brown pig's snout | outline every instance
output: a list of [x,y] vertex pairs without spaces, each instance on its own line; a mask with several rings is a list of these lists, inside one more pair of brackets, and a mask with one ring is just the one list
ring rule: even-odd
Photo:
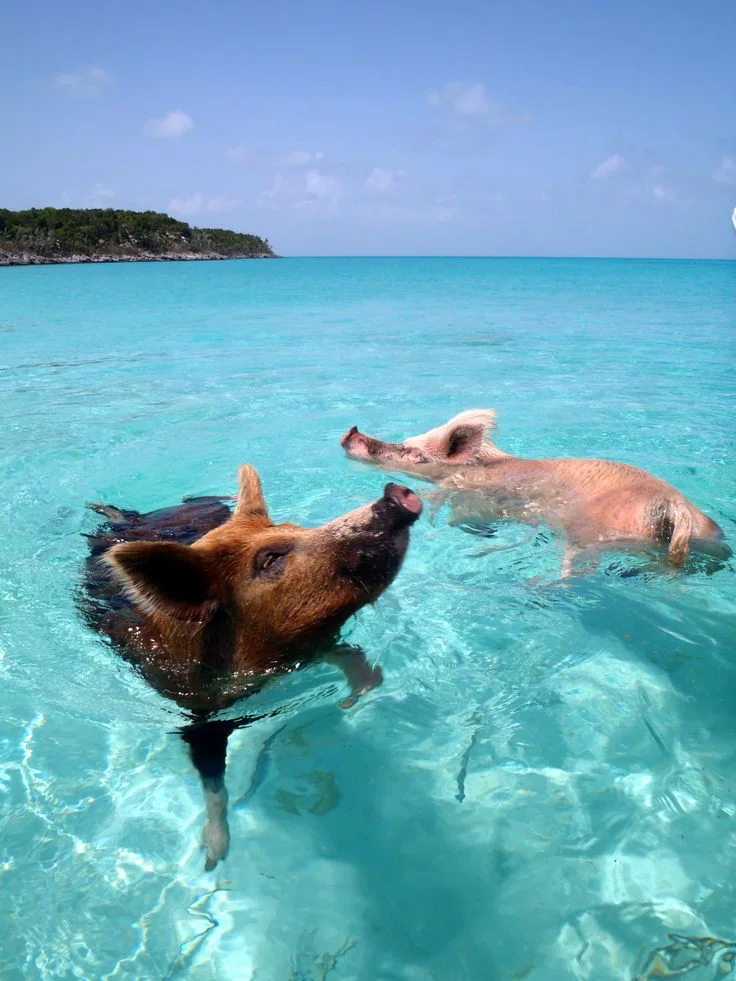
[[407,487],[393,483],[389,483],[385,486],[383,498],[378,502],[378,510],[388,517],[392,527],[396,529],[406,528],[417,520],[423,510],[423,504],[419,497]]
[[416,493],[409,488],[405,486],[392,483],[388,483],[384,489],[384,497],[412,515],[414,520],[419,517],[423,508],[423,503]]

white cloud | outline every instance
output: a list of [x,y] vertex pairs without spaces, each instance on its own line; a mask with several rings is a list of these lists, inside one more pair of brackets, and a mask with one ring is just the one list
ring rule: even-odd
[[273,184],[268,190],[264,190],[258,197],[258,204],[262,206],[266,206],[273,202],[275,203],[278,199],[288,195],[290,190],[290,182],[286,180],[283,176],[277,174],[274,178]]
[[405,176],[405,171],[398,171],[394,172],[379,168],[374,168],[365,180],[366,187],[370,190],[382,193],[386,192],[395,184],[397,180]]
[[325,155],[322,151],[310,151],[302,148],[298,148],[279,155],[267,154],[262,151],[257,151],[244,144],[238,144],[225,149],[225,156],[232,160],[243,163],[267,163],[276,168],[291,169],[298,169],[310,167],[314,167],[324,159]]
[[226,149],[225,156],[235,161],[244,163],[251,162],[254,157],[253,153],[247,146],[240,144]]
[[169,112],[161,118],[148,120],[144,127],[144,132],[154,138],[169,138],[182,136],[194,128],[194,122],[192,118],[181,110],[175,110]]
[[297,149],[289,152],[289,153],[277,160],[277,165],[283,167],[302,167],[312,165],[324,158],[324,153],[320,151],[313,153],[303,149]]
[[650,167],[648,171],[648,175],[655,178],[662,175],[666,169],[664,165],[660,164],[655,164]]
[[307,172],[305,176],[305,189],[307,194],[326,204],[329,210],[334,210],[337,206],[342,193],[342,186],[340,181],[333,176],[322,174],[319,170],[313,169]]
[[720,183],[732,184],[736,184],[736,161],[731,157],[723,157],[719,166],[713,175],[715,180]]
[[492,111],[497,112],[498,108],[488,96],[482,83],[470,84],[458,82],[447,83],[443,88],[430,90],[427,96],[428,104],[433,108],[439,108],[446,107],[463,116],[487,115]]
[[305,176],[306,188],[307,193],[323,198],[332,196],[339,190],[340,184],[337,178],[323,174],[317,170],[309,170]]
[[343,185],[339,179],[331,175],[323,173],[314,167],[303,174],[293,175],[277,173],[273,176],[273,182],[271,188],[261,193],[257,201],[261,206],[273,208],[287,208],[320,213],[334,213],[343,194]]
[[106,70],[98,66],[89,66],[77,72],[67,72],[56,75],[52,80],[52,84],[56,88],[76,96],[86,96],[99,94],[112,80],[114,76]]
[[608,178],[623,168],[625,164],[624,158],[619,154],[614,154],[603,161],[590,173],[590,179],[597,180]]
[[626,193],[630,196],[653,200],[660,203],[683,203],[679,199],[678,194],[674,188],[659,183],[647,184],[637,184],[629,187]]
[[459,82],[450,82],[441,88],[430,90],[427,94],[427,102],[430,107],[437,110],[446,110],[467,126],[472,120],[489,122],[493,124],[514,123],[533,123],[535,116],[531,113],[511,110],[492,99],[482,83],[471,84]]
[[200,191],[185,197],[173,198],[169,200],[167,208],[168,213],[184,218],[191,218],[204,212],[213,213],[223,213],[232,211],[241,204],[240,200],[218,197],[206,198]]
[[674,191],[672,188],[659,184],[655,184],[650,189],[653,197],[659,201],[670,201],[674,200],[676,196]]

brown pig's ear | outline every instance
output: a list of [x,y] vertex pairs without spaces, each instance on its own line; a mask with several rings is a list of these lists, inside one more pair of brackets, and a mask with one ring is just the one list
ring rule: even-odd
[[145,613],[159,613],[183,620],[204,620],[214,612],[216,604],[214,581],[207,559],[199,550],[172,542],[130,542],[116,545],[102,557],[132,602]]
[[245,518],[259,518],[270,524],[267,507],[262,490],[259,476],[254,467],[246,464],[239,468],[239,490],[234,515],[234,519]]

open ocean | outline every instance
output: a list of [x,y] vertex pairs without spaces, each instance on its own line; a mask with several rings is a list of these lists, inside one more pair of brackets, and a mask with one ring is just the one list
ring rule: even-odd
[[642,466],[675,484],[736,540],[736,262],[440,259],[300,259],[0,268],[0,978],[187,979],[203,981],[632,981],[683,968],[687,981],[727,976],[736,959],[736,563],[715,573],[619,575],[642,559],[610,554],[595,574],[559,587],[560,541],[512,524],[487,541],[448,527],[446,514],[417,523],[403,570],[390,590],[343,632],[383,666],[385,682],[348,713],[336,707],[346,688],[336,668],[315,667],[273,683],[247,707],[292,707],[231,737],[228,770],[232,847],[226,862],[208,874],[198,844],[203,808],[197,776],[177,735],[178,713],[85,626],[74,608],[94,499],[142,510],[174,504],[186,495],[233,493],[242,461],[258,467],[273,517],[315,525],[380,495],[386,476],[346,460],[337,440],[350,425],[393,440],[426,430],[466,407],[497,408],[500,447],[525,456],[604,456]]

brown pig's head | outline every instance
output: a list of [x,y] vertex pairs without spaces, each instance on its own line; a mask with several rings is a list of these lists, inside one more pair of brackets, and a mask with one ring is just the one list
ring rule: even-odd
[[409,528],[423,510],[419,498],[405,487],[387,483],[382,497],[318,528],[306,529],[290,523],[272,524],[255,469],[243,465],[236,508],[231,519],[189,546],[170,542],[128,542],[114,546],[102,557],[139,612],[155,621],[159,628],[177,626],[172,621],[206,622],[220,614],[232,625],[235,665],[254,671],[298,653],[307,645],[335,632],[358,609],[376,599],[394,579],[401,565],[409,541]]
[[497,448],[490,438],[490,434],[495,428],[495,411],[474,409],[462,412],[443,425],[418,436],[407,438],[400,442],[389,442],[365,435],[354,427],[342,437],[341,444],[350,458],[383,467],[390,470],[397,470],[428,479],[436,479],[445,475],[458,466],[481,463],[505,454]]

